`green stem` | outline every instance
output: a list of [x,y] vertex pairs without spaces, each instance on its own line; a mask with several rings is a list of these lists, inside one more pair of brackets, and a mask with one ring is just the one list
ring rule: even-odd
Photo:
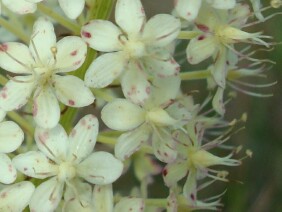
[[200,35],[200,32],[196,31],[180,31],[180,32],[177,38],[180,39],[189,40],[194,38],[199,35]]
[[4,27],[5,28],[9,31],[15,35],[21,40],[26,43],[30,42],[29,41],[29,36],[25,34],[25,33],[22,29],[21,27],[18,27],[13,24],[11,24],[11,23],[0,16],[0,26]]
[[110,15],[115,2],[115,0],[96,0],[89,11],[87,15],[87,21],[89,21],[93,19],[108,19]]
[[200,71],[196,71],[188,72],[180,73],[180,78],[183,80],[194,80],[205,79],[209,77],[210,75],[211,77],[210,71],[208,70],[198,70]]
[[50,8],[42,3],[38,4],[38,10],[50,17],[52,18],[62,25],[66,28],[73,32],[75,33],[73,34],[79,35],[80,33],[80,26],[66,18],[57,13],[51,8]]
[[[93,4],[93,6],[90,10],[87,20],[88,21],[92,19],[107,19],[109,16],[111,12],[114,2],[114,0],[95,0]],[[97,56],[97,52],[94,50],[89,48],[88,51],[87,56],[83,65],[75,72],[75,76],[79,77],[80,79],[84,79],[85,74],[88,68],[92,62]],[[68,130],[72,127],[73,120],[76,114],[76,110],[78,110],[73,108],[69,108],[66,113],[62,117],[60,122],[65,129]],[[49,14],[50,11],[47,12],[47,9],[51,10],[50,9],[42,4],[40,4],[41,8],[42,9],[40,10],[45,9],[43,12],[47,13],[48,15],[52,17],[56,20],[63,25],[68,28],[65,24],[69,24],[70,23],[73,25],[68,27],[73,31],[78,31],[78,35],[80,33],[80,29],[76,29],[78,25],[72,26],[75,25],[71,22],[69,22],[63,23],[59,21],[65,20],[60,16],[56,14],[55,15],[57,16],[53,17],[53,16]]]
[[7,114],[9,117],[23,128],[24,132],[26,132],[31,136],[33,137],[34,133],[34,128],[35,127],[31,126],[30,122],[23,118],[23,116],[21,116],[15,112],[8,112]]
[[107,144],[115,145],[117,140],[117,138],[110,137],[101,135],[98,135],[97,141],[102,143]]
[[95,97],[100,98],[105,101],[108,102],[110,102],[114,100],[114,97],[108,94],[105,89],[92,89],[92,91]]

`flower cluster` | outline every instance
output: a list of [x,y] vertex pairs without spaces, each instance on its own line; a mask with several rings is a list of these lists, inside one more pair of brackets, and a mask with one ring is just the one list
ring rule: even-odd
[[[140,0],[117,0],[115,7],[115,24],[107,19],[114,0],[62,0],[45,2],[41,0],[2,0],[3,15],[0,19],[1,30],[0,65],[0,182],[3,187],[0,193],[0,211],[22,211],[28,206],[31,211],[97,211],[102,212],[147,211],[165,209],[170,211],[202,209],[215,210],[222,206],[219,195],[212,197],[213,201],[205,201],[198,198],[198,191],[218,181],[228,182],[227,166],[239,166],[242,160],[233,158],[241,149],[225,144],[240,124],[245,122],[246,116],[230,122],[224,120],[225,107],[224,96],[227,85],[234,89],[255,96],[267,96],[242,89],[234,84],[253,86],[241,79],[247,76],[260,77],[268,60],[254,58],[255,51],[248,51],[253,46],[269,47],[274,44],[266,41],[273,38],[260,32],[249,32],[247,27],[269,19],[263,16],[260,1],[251,0],[252,10],[247,2],[232,0],[176,0],[172,14],[158,14],[147,20],[144,8]],[[183,81],[197,79],[207,79],[210,94],[202,104],[196,104],[192,95],[181,88]],[[166,199],[150,199],[147,186],[154,181],[154,175],[161,175],[169,192]],[[114,192],[112,183],[127,173],[134,174],[140,183],[140,188],[127,188],[119,193]],[[189,40],[184,57],[191,66],[210,60],[204,71],[185,71],[182,58],[178,60],[178,47],[184,44],[183,40]],[[94,114],[100,113],[101,120],[106,126],[99,127],[99,119]],[[272,7],[280,7],[281,1],[272,1]],[[220,157],[218,151],[224,147],[228,151]],[[91,113],[83,116],[77,109],[89,107],[81,111]],[[53,11],[50,5],[59,8],[62,12]],[[249,23],[251,16],[256,16],[258,20]],[[267,87],[275,83],[255,86]],[[7,33],[4,28],[13,33],[14,37]],[[250,157],[252,152],[247,149],[246,154]],[[30,21],[35,20],[32,28]],[[25,38],[30,33],[30,40]],[[17,39],[23,40],[28,46]]]

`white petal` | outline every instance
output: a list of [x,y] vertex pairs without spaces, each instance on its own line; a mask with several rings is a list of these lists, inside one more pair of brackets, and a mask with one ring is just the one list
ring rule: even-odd
[[211,72],[213,77],[215,81],[221,88],[225,88],[226,81],[227,69],[227,59],[226,50],[224,46],[218,53],[216,57],[216,60],[214,64],[214,68],[211,69]]
[[210,1],[212,7],[219,9],[230,9],[234,8],[236,4],[236,0],[209,0],[209,3]]
[[147,43],[149,45],[160,47],[166,46],[176,39],[179,33],[181,26],[180,20],[176,18],[171,15],[165,14],[158,14],[150,19],[146,24],[144,28],[143,37],[144,39]]
[[100,212],[113,212],[113,206],[114,202],[113,195],[112,184],[108,184],[110,185],[95,185],[93,193],[93,201],[95,205],[95,211]]
[[97,118],[93,115],[89,114],[80,119],[80,120],[72,130],[69,137],[69,153],[68,157],[73,159],[68,159],[70,160],[74,160],[78,163],[82,160],[86,158],[93,150],[96,143],[96,140],[98,133],[99,124]]
[[47,157],[56,162],[59,163],[66,158],[68,147],[68,138],[66,133],[62,126],[58,124],[57,126],[51,129],[45,129],[38,127],[35,129],[35,133],[34,136],[37,146],[41,152],[43,152]]
[[152,89],[152,93],[149,98],[146,104],[146,106],[153,107],[160,106],[163,104],[171,103],[171,100],[175,99],[179,93],[181,81],[180,77],[176,76],[176,77],[159,78],[155,78],[152,84],[153,84]]
[[67,36],[69,37],[65,37],[59,41],[58,42],[56,48],[57,48],[56,59],[55,70],[56,68],[56,73],[59,73],[73,71],[77,69],[83,64],[86,57],[87,51],[87,47],[85,43],[80,37],[74,36]]
[[[90,212],[94,211],[94,207],[92,203],[92,187],[89,183],[85,183],[80,180],[74,180],[71,182],[73,187],[67,186],[64,195],[64,203],[63,210],[61,211],[74,212],[78,212],[76,211],[83,212]],[[74,191],[74,186],[76,190],[76,194]]]
[[0,45],[0,67],[10,72],[20,74],[28,73],[32,73],[31,70],[31,65],[35,63],[33,59],[30,51],[27,46],[21,43],[13,42],[9,42]]
[[143,71],[138,69],[133,65],[131,69],[125,72],[121,80],[122,91],[123,91],[125,97],[131,101],[136,104],[143,105],[145,101],[149,97],[151,89],[151,86],[148,80],[146,75]]
[[21,14],[33,13],[35,12],[37,8],[36,4],[28,2],[29,1],[17,0],[2,0],[2,3],[8,8],[12,11],[14,12],[23,15]]
[[215,111],[221,115],[224,115],[225,111],[224,100],[223,102],[224,89],[223,89],[220,87],[219,86],[214,97],[212,101],[212,105]]
[[202,0],[177,0],[177,3],[175,8],[178,14],[183,18],[189,21],[193,21],[197,16],[202,3]]
[[29,151],[29,152],[22,154],[20,154],[13,158],[13,163],[18,170],[28,176],[40,179],[44,179],[48,177],[56,175],[58,171],[58,167],[51,162],[44,154],[38,151]]
[[110,21],[102,20],[93,20],[82,27],[81,31],[81,35],[84,40],[88,43],[90,47],[96,50],[104,52],[108,52],[117,51],[122,49],[121,43],[119,41],[119,36],[123,34],[122,33],[118,27],[111,22]]
[[0,211],[8,211],[17,212],[24,211],[24,209],[28,204],[31,197],[35,189],[33,184],[27,181],[23,181],[23,182],[18,183],[7,187],[3,189],[0,193]]
[[202,35],[200,35],[197,37],[192,39],[189,43],[186,50],[187,58],[188,62],[191,64],[197,64],[204,60],[213,55],[218,47],[218,45],[214,37],[214,36],[206,34]]
[[133,129],[145,122],[145,111],[137,105],[134,104],[127,100],[123,99],[117,99],[112,102],[108,103],[102,110],[101,113],[101,117],[105,124],[110,128],[116,130],[124,131]]
[[177,155],[177,151],[175,150],[174,149],[174,145],[175,145],[172,137],[168,132],[158,131],[159,132],[154,132],[152,138],[152,143],[154,154],[159,160],[166,163],[170,163],[174,161],[176,159]]
[[187,200],[188,200],[189,204],[195,205],[197,200],[197,186],[196,171],[194,170],[189,170],[188,176],[184,186],[183,189],[183,193]]
[[68,18],[72,19],[76,19],[82,12],[84,8],[85,2],[85,0],[59,0],[59,3],[62,9]]
[[172,58],[171,58],[167,60],[161,60],[154,58],[147,58],[145,59],[146,67],[151,74],[156,76],[160,78],[164,78],[172,76],[177,76],[180,71],[180,65]]
[[45,211],[54,211],[57,207],[61,200],[63,192],[64,183],[57,182],[56,178],[55,177],[51,179],[46,181],[38,186],[33,194],[29,204],[30,210],[36,212],[41,212],[43,208],[44,210]]
[[150,135],[150,131],[148,127],[144,124],[144,125],[139,127],[132,131],[123,134],[119,137],[115,146],[115,156],[122,161],[128,158],[141,147],[142,144],[148,140]]
[[141,0],[118,0],[116,4],[115,17],[116,23],[129,35],[133,35],[133,36],[140,32],[141,28],[144,23],[146,18],[145,15],[144,9],[140,1]]
[[52,23],[45,18],[39,18],[34,24],[33,28],[33,32],[31,36],[31,39],[29,47],[30,50],[37,63],[41,63],[44,65],[50,64],[50,61],[53,61],[54,57],[52,50],[52,47],[56,47],[56,37]]
[[37,91],[34,96],[33,111],[33,115],[34,119],[37,124],[38,125],[43,128],[51,128],[55,127],[58,123],[60,118],[60,108],[56,97],[50,87],[46,87],[41,90]]
[[34,83],[32,81],[32,76],[17,76],[12,78],[12,80],[8,81],[6,85],[4,86],[0,92],[0,106],[3,110],[8,111],[10,111],[21,108],[22,106],[26,104],[29,98],[30,97],[34,87]]
[[99,58],[95,59],[89,67],[85,75],[85,81],[86,85],[90,87],[101,88],[105,87],[111,83],[119,76],[124,69],[126,62],[124,55],[120,52],[117,52],[113,53],[107,53],[98,57]]
[[56,95],[59,100],[60,101],[64,104],[71,107],[84,107],[89,105],[93,103],[95,98],[94,97],[91,91],[88,87],[86,87],[84,83],[80,78],[73,76],[69,75],[61,76],[57,75],[53,77],[53,84]]
[[95,152],[90,155],[83,161],[77,167],[77,174],[81,177],[85,179],[87,181],[94,184],[102,185],[109,184],[113,182],[119,178],[122,173],[123,167],[123,163],[118,160],[111,154],[106,152]]
[[139,198],[123,198],[117,203],[115,207],[114,212],[132,212],[130,211],[139,212],[143,212],[145,208],[145,203],[143,199]]
[[188,167],[188,165],[185,160],[185,162],[177,162],[169,164],[164,168],[162,172],[163,176],[166,186],[170,186],[169,187],[177,185],[177,182],[183,178],[187,175]]
[[10,121],[8,121],[0,123],[0,153],[9,153],[15,151],[22,143],[24,139],[24,134],[21,128],[14,122]]
[[[17,172],[12,163],[9,157],[5,154],[0,153],[0,174],[1,172],[0,179],[0,183],[6,184],[10,184],[14,182],[15,181],[17,176]],[[1,197],[0,195],[0,199],[1,201]],[[0,200],[0,204],[1,206],[1,202]]]
[[[5,117],[6,116],[6,112],[0,108],[0,122],[3,121],[3,120]],[[1,93],[1,92],[0,91],[0,93]]]

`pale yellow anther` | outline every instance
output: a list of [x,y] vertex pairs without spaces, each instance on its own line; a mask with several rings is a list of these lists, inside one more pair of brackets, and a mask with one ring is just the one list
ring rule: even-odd
[[253,154],[253,152],[251,150],[247,149],[246,151],[246,155],[251,158],[252,158]]
[[282,1],[280,0],[271,0],[270,5],[272,6],[270,7],[277,8],[278,8],[282,6]]

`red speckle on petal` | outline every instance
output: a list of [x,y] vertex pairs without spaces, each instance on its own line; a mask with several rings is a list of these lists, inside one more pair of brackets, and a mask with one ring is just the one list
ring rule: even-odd
[[146,87],[146,92],[149,96],[151,90],[150,86]]
[[208,32],[209,30],[208,26],[207,26],[203,24],[196,24],[197,28],[202,31],[204,32]]
[[13,172],[13,169],[11,163],[8,167],[9,172]]
[[78,51],[76,50],[73,51],[69,54],[72,56],[76,56]]
[[81,62],[81,60],[77,61],[72,64],[75,66],[80,64]]
[[74,104],[75,106],[75,101],[71,100],[68,101],[69,105],[73,106]]
[[0,47],[0,51],[5,52],[7,51],[8,47],[8,45],[6,44],[1,44]]
[[91,38],[92,37],[91,33],[84,31],[82,31],[82,36],[83,36],[87,38]]
[[195,196],[196,195],[192,194],[190,196],[193,201],[195,201]]
[[198,37],[199,42],[200,41],[205,39],[205,37],[206,36],[202,35]]
[[71,132],[70,136],[73,137],[76,135],[76,130],[74,128]]
[[82,126],[85,126],[86,125],[86,121],[87,120],[83,119],[81,121]]
[[145,11],[143,7],[141,7],[141,13],[144,14],[145,14]]
[[7,192],[3,192],[0,197],[0,198],[4,199],[7,195]]
[[166,176],[168,172],[167,169],[164,169],[162,173],[164,177],[165,176]]
[[191,16],[191,12],[188,11],[187,14],[187,16]]
[[38,137],[40,142],[43,144],[45,144],[46,140],[49,138],[49,134],[47,132],[43,132],[45,133],[39,135]]
[[32,112],[33,112],[33,116],[37,116],[38,110],[38,105],[36,101],[35,101],[33,105]]
[[2,98],[5,99],[7,98],[7,94],[4,92],[2,92],[1,95]]

